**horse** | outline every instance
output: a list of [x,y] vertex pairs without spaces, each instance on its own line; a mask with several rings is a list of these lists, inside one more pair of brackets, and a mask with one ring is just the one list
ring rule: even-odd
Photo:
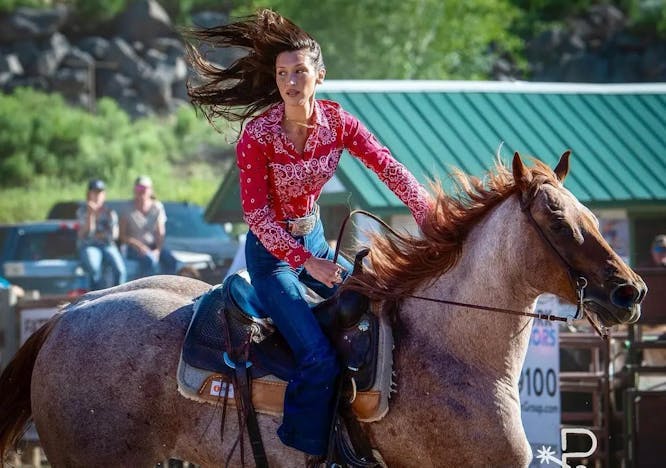
[[[341,287],[364,290],[381,318],[391,322],[395,343],[393,361],[397,390],[390,400],[390,410],[381,420],[363,425],[370,441],[389,467],[491,466],[527,466],[533,457],[520,418],[519,379],[529,340],[536,300],[541,293],[551,293],[582,306],[587,316],[600,327],[635,322],[640,317],[640,303],[647,290],[641,278],[618,257],[600,235],[597,218],[562,185],[569,170],[569,152],[565,152],[554,170],[534,157],[530,166],[515,152],[510,169],[499,158],[482,179],[456,171],[454,195],[447,194],[440,183],[432,182],[434,205],[418,236],[373,235],[366,269]],[[177,390],[176,372],[182,343],[193,312],[193,298],[209,290],[210,284],[186,277],[153,276],[80,296],[27,340],[0,377],[0,453],[8,453],[32,417],[48,462],[55,467],[120,466],[153,466],[160,460],[179,458],[202,466],[241,465],[240,450],[231,451],[239,425],[235,418],[224,419],[225,436],[221,441],[222,408],[184,398]],[[276,436],[280,416],[257,414],[269,466],[305,466],[307,456],[282,444]],[[501,315],[474,304],[521,312]],[[449,299],[466,305],[440,302]]]

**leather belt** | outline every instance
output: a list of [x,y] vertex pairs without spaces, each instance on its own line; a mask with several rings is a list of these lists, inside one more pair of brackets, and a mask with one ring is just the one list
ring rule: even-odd
[[285,225],[287,231],[292,235],[297,237],[306,235],[312,232],[320,216],[319,209],[319,205],[315,205],[313,212],[307,216],[279,221],[281,224]]

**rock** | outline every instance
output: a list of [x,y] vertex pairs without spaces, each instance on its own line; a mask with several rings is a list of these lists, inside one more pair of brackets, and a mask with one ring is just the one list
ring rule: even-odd
[[139,99],[144,102],[149,106],[159,111],[166,111],[169,107],[169,102],[172,96],[171,87],[171,81],[169,81],[169,77],[160,75],[153,70],[144,74],[140,77],[134,83],[139,94]]
[[563,30],[558,28],[553,28],[553,29],[542,32],[529,42],[525,52],[530,60],[538,62],[556,55],[561,46],[565,40],[565,35]]
[[17,8],[14,12],[7,15],[0,15],[0,43],[7,43],[25,40],[37,39],[50,36],[59,30],[66,22],[69,16],[69,7],[60,4],[51,9]]
[[8,72],[4,72],[0,71],[0,90],[4,90],[6,85],[8,84],[13,77],[13,75],[12,74]]
[[95,66],[95,60],[92,55],[77,48],[71,48],[67,53],[63,59],[61,64],[74,68],[83,68],[87,69]]
[[515,72],[511,63],[511,62],[504,58],[499,58],[493,63],[491,72],[493,77],[497,80],[502,81],[512,80]]
[[105,60],[116,64],[116,69],[120,72],[128,76],[133,80],[137,79],[150,71],[151,67],[142,59],[138,56],[134,50],[126,41],[119,37],[110,40],[109,48],[105,57]]
[[12,75],[22,75],[24,72],[23,68],[16,54],[2,54],[0,57],[0,73],[8,73]]
[[613,5],[609,4],[600,4],[590,6],[585,16],[588,22],[592,27],[594,32],[594,36],[605,39],[609,38],[625,27],[626,23],[626,18],[620,9]]
[[172,96],[174,100],[179,100],[184,101],[189,103],[190,99],[187,93],[186,80],[179,81],[173,82],[171,88]]
[[564,70],[562,78],[562,81],[578,83],[602,83],[607,81],[609,74],[609,66],[608,61],[598,55],[588,54],[584,54],[565,61],[562,65]]
[[[132,80],[125,75],[111,70],[106,70],[102,69],[97,72],[96,77],[96,94],[99,96],[106,96],[118,100],[123,97],[127,96],[128,90],[132,89]],[[132,97],[136,97],[136,91],[132,90]]]
[[176,32],[167,13],[156,0],[137,0],[139,1],[130,2],[127,9],[119,15],[116,21],[116,34],[131,43],[137,41],[144,43],[148,43],[153,39],[157,37],[167,37],[176,36]]
[[35,72],[33,65],[41,52],[37,44],[31,40],[24,40],[16,42],[12,45],[11,52],[5,52],[7,53],[16,55],[20,63],[26,74],[34,74]]
[[43,91],[48,91],[49,87],[49,84],[46,78],[38,76],[29,76],[23,75],[21,76],[12,76],[3,86],[4,90],[9,93],[14,89],[18,87],[27,87]]
[[33,65],[35,73],[42,76],[48,76],[54,73],[59,66],[61,61],[67,54],[71,47],[66,37],[59,33],[55,33],[46,41],[42,45],[43,49],[37,57]]
[[246,50],[239,48],[215,48],[203,45],[198,48],[199,49],[203,57],[208,61],[221,67],[228,67],[236,60],[247,54]]
[[156,63],[154,69],[156,73],[165,77],[169,83],[176,81],[183,80],[187,77],[188,71],[184,57],[168,57],[164,60]]
[[88,72],[83,69],[79,69],[63,67],[57,70],[55,74],[50,78],[51,89],[67,96],[74,96],[80,94],[85,94],[89,93],[90,87],[90,79]]
[[166,54],[171,57],[175,56],[182,57],[185,55],[185,47],[183,43],[179,40],[174,38],[164,37],[155,38],[149,43],[151,47],[157,50]]
[[160,64],[166,61],[168,57],[167,54],[153,48],[147,50],[143,57],[148,64],[153,68],[155,68]]
[[79,49],[89,54],[93,57],[98,60],[104,60],[108,52],[110,45],[108,40],[104,38],[95,36],[88,36],[80,40],[76,45]]
[[197,28],[210,28],[218,26],[227,24],[229,22],[229,18],[227,14],[221,12],[215,11],[201,11],[191,15],[192,25]]
[[629,51],[637,52],[645,49],[646,47],[644,40],[634,35],[627,32],[619,32],[613,36],[610,40],[607,41],[607,47],[616,49],[620,54],[624,54]]
[[666,41],[662,41],[648,46],[643,54],[641,64],[642,75],[645,81],[652,82],[666,81]]
[[144,103],[139,101],[135,98],[125,97],[118,100],[118,104],[120,108],[121,108],[134,119],[151,116],[155,114],[154,110]]
[[644,81],[641,76],[642,55],[636,53],[628,53],[626,54],[616,55],[611,59],[610,64],[609,77],[608,81],[615,83],[634,83]]

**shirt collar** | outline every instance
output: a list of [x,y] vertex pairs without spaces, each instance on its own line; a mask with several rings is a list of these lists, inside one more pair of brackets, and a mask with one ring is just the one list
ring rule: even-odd
[[321,126],[329,128],[329,122],[324,111],[323,107],[319,101],[315,99],[314,104],[314,109],[315,121],[317,126]]
[[[276,134],[282,132],[281,122],[282,122],[285,112],[285,106],[284,102],[279,102],[271,108],[263,115],[266,122],[266,127]],[[319,101],[315,99],[313,111],[316,125],[321,127],[330,128],[330,124],[323,107]]]

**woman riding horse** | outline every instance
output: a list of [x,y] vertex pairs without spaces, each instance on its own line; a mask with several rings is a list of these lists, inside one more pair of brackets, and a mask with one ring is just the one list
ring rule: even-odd
[[[637,321],[646,285],[615,253],[600,235],[595,217],[562,184],[568,168],[568,152],[553,171],[540,162],[528,169],[516,153],[512,172],[500,165],[482,179],[461,175],[460,196],[452,197],[439,191],[435,209],[423,220],[421,237],[409,239],[375,238],[370,250],[372,268],[360,278],[375,299],[374,310],[381,311],[384,301],[397,308],[392,321],[395,346],[393,362],[398,392],[392,397],[387,415],[364,428],[388,466],[415,467],[478,466],[527,466],[533,457],[521,423],[518,383],[530,336],[532,319],[523,315],[499,314],[467,306],[444,304],[443,299],[532,313],[538,296],[546,291],[576,303],[579,291],[569,278],[572,271],[588,280],[581,297],[587,315],[598,324],[608,326]],[[221,407],[184,398],[178,391],[177,372],[182,344],[193,313],[193,299],[211,288],[207,283],[178,276],[153,276],[82,296],[29,338],[0,376],[0,457],[20,439],[31,416],[51,466],[82,467],[148,467],[168,458],[180,458],[204,467],[241,465],[239,449],[229,459],[236,438],[220,438]],[[282,418],[268,414],[257,415],[270,467],[304,466],[304,456],[274,436]],[[225,418],[225,435],[241,431],[236,418]]]

